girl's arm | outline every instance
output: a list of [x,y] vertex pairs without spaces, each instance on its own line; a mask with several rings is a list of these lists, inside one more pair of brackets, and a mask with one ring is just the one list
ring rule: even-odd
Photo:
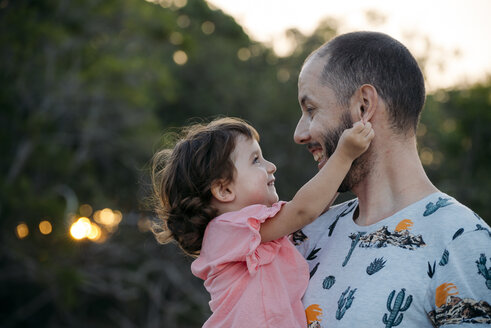
[[369,122],[364,125],[358,121],[352,128],[344,131],[338,143],[338,146],[335,151],[318,173],[299,190],[291,201],[285,204],[277,215],[261,224],[260,233],[263,242],[271,241],[290,234],[300,229],[306,225],[312,222],[321,214],[337,195],[337,191],[344,178],[348,172],[354,159],[366,151],[374,135],[374,133]]

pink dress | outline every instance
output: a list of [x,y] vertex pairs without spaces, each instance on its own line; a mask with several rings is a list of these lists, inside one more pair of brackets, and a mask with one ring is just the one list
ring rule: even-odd
[[212,220],[208,225],[205,232],[200,256],[192,263],[191,268],[194,275],[204,280],[204,285],[211,296],[210,307],[213,313],[205,323],[203,328],[295,328],[307,326],[305,312],[301,299],[306,289],[309,278],[308,264],[286,236],[270,242],[262,243],[259,232],[260,224],[277,214],[285,202],[279,202],[270,207],[262,205],[252,205],[235,212],[225,213]]

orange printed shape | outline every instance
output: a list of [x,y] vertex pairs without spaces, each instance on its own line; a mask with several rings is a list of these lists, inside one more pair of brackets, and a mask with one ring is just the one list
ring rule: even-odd
[[308,324],[310,324],[315,321],[321,321],[321,319],[319,317],[324,313],[318,304],[312,304],[305,309]]
[[435,303],[437,307],[440,307],[445,304],[448,296],[452,295],[456,295],[458,294],[457,287],[452,283],[444,283],[437,287],[436,290],[435,299]]
[[413,222],[412,221],[408,219],[403,219],[405,220],[400,221],[397,226],[396,225],[395,231],[399,232],[403,230],[408,230],[413,226]]

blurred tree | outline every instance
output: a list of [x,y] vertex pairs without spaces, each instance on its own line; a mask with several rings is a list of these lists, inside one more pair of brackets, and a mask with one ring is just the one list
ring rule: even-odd
[[422,115],[422,123],[419,129],[420,139],[420,155],[430,177],[440,189],[450,194],[469,207],[489,223],[491,222],[491,209],[488,205],[488,192],[491,188],[491,143],[491,131],[487,128],[491,123],[491,77],[485,81],[462,89],[446,90],[440,90],[428,97],[425,110]]
[[[310,52],[337,34],[339,22],[326,18],[310,36],[293,29],[287,33],[295,47],[291,56],[280,58],[269,47],[251,40],[231,17],[209,7],[204,0],[130,0],[16,1],[2,0],[0,4],[0,220],[2,247],[0,251],[0,300],[11,300],[0,309],[0,326],[139,327],[199,327],[209,314],[208,299],[201,282],[190,274],[189,260],[171,245],[159,246],[148,231],[149,210],[144,200],[149,182],[146,166],[154,151],[168,141],[163,134],[187,123],[223,115],[241,116],[259,129],[264,155],[278,166],[277,185],[281,199],[290,199],[299,187],[315,173],[316,167],[307,151],[292,142],[293,131],[300,114],[297,98],[297,76],[304,60]],[[491,81],[464,89],[441,91],[429,97],[423,114],[419,140],[422,158],[434,182],[444,191],[456,196],[489,221],[491,213],[485,206],[485,196],[490,184],[488,131]],[[67,232],[74,216],[82,216],[82,203],[92,204],[93,209],[118,208],[124,213],[118,230],[103,243],[71,240]],[[43,235],[37,226],[42,219],[49,219],[53,228],[51,234]],[[23,221],[30,232],[22,240],[15,228]],[[95,214],[84,214],[94,220]]]

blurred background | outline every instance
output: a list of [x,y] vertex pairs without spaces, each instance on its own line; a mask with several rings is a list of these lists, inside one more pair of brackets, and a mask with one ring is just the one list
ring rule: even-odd
[[[457,198],[490,223],[491,208],[487,206],[491,184],[491,78],[488,55],[477,74],[463,76],[453,71],[467,50],[441,44],[417,20],[424,15],[415,15],[412,23],[419,28],[394,31],[390,14],[377,7],[357,11],[356,25],[340,12],[330,16],[327,11],[308,28],[291,26],[285,30],[260,33],[261,21],[249,18],[241,7],[229,8],[225,1],[185,0],[65,0],[0,0],[0,301],[0,327],[200,327],[209,315],[208,297],[199,279],[193,277],[189,268],[191,261],[173,245],[159,245],[148,230],[153,217],[148,198],[150,189],[149,164],[153,152],[169,143],[163,134],[186,124],[224,115],[243,117],[259,130],[264,155],[278,166],[276,185],[281,199],[288,200],[317,170],[311,156],[303,147],[294,144],[292,137],[300,112],[297,100],[297,77],[304,59],[315,48],[340,33],[355,29],[370,29],[388,32],[406,44],[417,58],[427,77],[429,91],[418,134],[421,159],[432,181],[443,191]],[[279,6],[268,17],[258,3],[255,11],[272,20],[283,16]],[[474,39],[469,35],[479,49],[489,49],[489,39]],[[488,26],[483,28],[488,38],[491,32]],[[338,201],[354,197],[346,193]]]

